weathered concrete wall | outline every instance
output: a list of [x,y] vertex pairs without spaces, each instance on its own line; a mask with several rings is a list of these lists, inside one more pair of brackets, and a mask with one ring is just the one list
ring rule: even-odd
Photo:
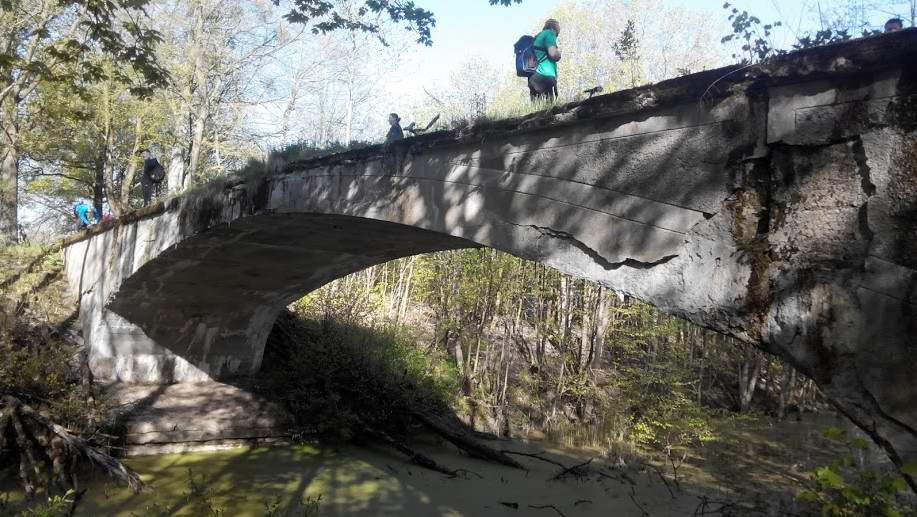
[[834,403],[889,450],[896,463],[917,461],[917,385],[908,382],[917,372],[917,63],[917,30],[796,53],[757,68],[718,70],[593,99],[529,117],[408,140],[389,148],[377,147],[317,160],[288,164],[274,174],[226,180],[126,219],[104,231],[75,240],[66,250],[68,276],[81,295],[84,331],[96,375],[138,382],[202,380],[258,370],[268,331],[282,306],[335,278],[393,258],[430,251],[475,246],[493,247],[602,284],[713,329],[755,343],[787,359],[819,383]]

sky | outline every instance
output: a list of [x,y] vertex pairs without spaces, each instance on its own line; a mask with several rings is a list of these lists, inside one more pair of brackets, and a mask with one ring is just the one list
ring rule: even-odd
[[[409,47],[407,59],[392,70],[393,77],[387,82],[389,95],[420,95],[424,86],[429,89],[433,84],[445,82],[457,63],[463,63],[468,56],[479,56],[492,62],[495,67],[512,67],[511,48],[518,38],[546,19],[548,12],[561,0],[524,0],[522,4],[509,7],[491,6],[487,0],[417,0],[419,5],[434,12],[437,22],[433,35],[433,47]],[[782,20],[786,28],[778,33],[776,41],[778,47],[787,48],[795,41],[797,35],[818,25],[818,9],[838,0],[731,0],[732,5],[758,16],[765,22]],[[724,0],[666,0],[669,4],[690,7],[707,11],[713,16],[726,22],[727,13],[723,8]],[[907,0],[886,9],[874,9],[877,13],[870,21],[874,28],[880,28],[886,19],[894,14],[906,17],[910,14]],[[563,48],[563,35],[559,44]]]

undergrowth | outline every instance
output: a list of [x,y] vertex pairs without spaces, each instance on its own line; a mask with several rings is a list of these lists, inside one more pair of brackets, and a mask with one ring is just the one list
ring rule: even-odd
[[[26,496],[26,507],[5,510],[8,514],[27,515],[55,515],[56,508],[75,505],[78,500],[76,491],[78,468],[87,457],[87,447],[106,448],[109,437],[104,431],[105,405],[93,397],[88,369],[81,357],[81,346],[75,338],[76,307],[67,303],[62,257],[57,249],[34,246],[11,246],[0,248],[0,261],[10,266],[0,272],[0,424],[0,475],[18,477]],[[108,458],[103,453],[94,458]]]
[[300,315],[288,313],[281,316],[268,341],[258,388],[279,396],[293,417],[297,432],[332,440],[346,441],[359,436],[362,429],[367,427],[401,436],[414,430],[413,414],[450,414],[457,387],[456,370],[448,363],[431,361],[423,352],[414,346],[406,331],[393,328],[372,329],[324,320],[305,319]]

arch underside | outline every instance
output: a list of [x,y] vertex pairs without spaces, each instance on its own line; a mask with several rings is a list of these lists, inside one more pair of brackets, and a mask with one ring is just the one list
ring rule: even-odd
[[260,365],[264,342],[278,313],[287,305],[327,283],[370,266],[411,255],[479,246],[471,241],[400,224],[348,216],[298,213],[249,217],[214,228],[164,252],[127,279],[107,307],[113,319],[134,322],[138,326],[122,325],[123,335],[110,340],[113,344],[130,342],[130,350],[96,351],[96,368],[105,356],[121,363],[109,365],[116,371],[141,381],[201,380],[255,372]]

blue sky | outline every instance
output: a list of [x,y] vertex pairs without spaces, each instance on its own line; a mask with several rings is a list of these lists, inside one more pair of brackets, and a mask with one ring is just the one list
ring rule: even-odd
[[[512,66],[511,47],[521,35],[529,32],[544,20],[553,7],[559,4],[561,0],[524,0],[522,4],[506,7],[489,5],[488,0],[417,0],[419,5],[434,12],[437,22],[433,32],[433,47],[408,47],[407,56],[394,72],[396,76],[386,82],[392,94],[422,95],[422,87],[430,88],[435,82],[444,83],[456,65],[462,63],[469,57],[484,57],[497,66]],[[668,0],[673,4],[686,5],[711,11],[711,15],[724,18],[721,0]],[[765,17],[775,14],[774,9],[761,2],[744,2],[746,4],[755,4],[754,10]]]
[[[456,64],[464,62],[469,56],[483,56],[497,66],[511,67],[511,46],[518,38],[545,19],[546,15],[561,0],[524,0],[522,4],[509,7],[490,6],[487,0],[417,0],[418,4],[434,12],[437,20],[433,35],[434,44],[432,48],[408,47],[407,58],[391,72],[396,76],[390,78],[392,94],[418,94],[422,87],[445,81]],[[767,22],[781,19],[787,28],[777,35],[777,46],[788,47],[793,43],[796,34],[818,26],[817,6],[830,4],[833,0],[731,0],[741,10],[747,10]],[[686,6],[708,11],[711,16],[725,21],[724,0],[668,0],[669,4]],[[907,1],[902,1],[887,12],[877,12],[872,22],[877,29],[892,12],[907,16]]]

